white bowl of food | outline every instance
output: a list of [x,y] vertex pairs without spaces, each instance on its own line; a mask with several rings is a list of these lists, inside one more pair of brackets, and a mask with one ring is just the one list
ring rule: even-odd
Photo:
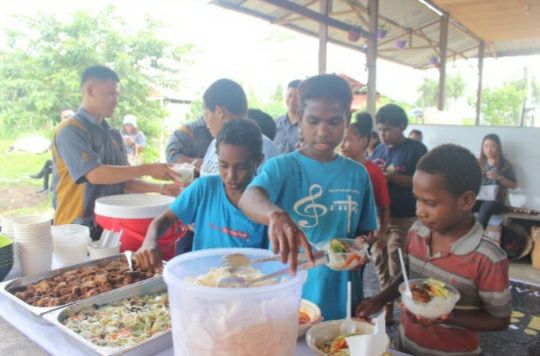
[[299,320],[298,337],[304,336],[309,329],[314,325],[320,323],[322,319],[321,311],[319,307],[314,303],[305,299],[301,300],[299,315]]
[[[306,335],[306,341],[310,349],[314,351],[316,355],[325,356],[325,355],[340,356],[346,356],[350,355],[348,347],[344,338],[355,335],[366,335],[373,334],[374,325],[364,320],[353,319],[356,326],[356,333],[343,335],[340,329],[344,320],[335,320],[322,322],[310,328]],[[390,342],[389,336],[385,333],[385,349],[388,349]]]
[[412,293],[412,298],[405,293],[405,286],[404,281],[399,287],[403,304],[412,313],[427,319],[436,319],[451,312],[460,298],[460,292],[454,287],[432,278],[427,279],[411,279],[409,283]]
[[328,258],[327,266],[332,270],[341,271],[351,270],[363,264],[367,256],[368,244],[362,242],[356,239],[337,238],[331,240],[320,242],[316,244],[316,249],[327,252]]

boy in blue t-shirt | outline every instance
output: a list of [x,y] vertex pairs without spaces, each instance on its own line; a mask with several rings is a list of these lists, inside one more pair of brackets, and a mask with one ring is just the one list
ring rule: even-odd
[[[335,149],[340,144],[350,120],[351,90],[347,83],[336,75],[318,75],[303,81],[299,88],[301,104],[300,121],[304,144],[302,148],[292,153],[281,155],[266,162],[261,171],[254,179],[240,199],[240,208],[253,220],[269,226],[269,236],[274,252],[281,254],[283,262],[290,261],[292,271],[296,269],[298,249],[301,244],[312,259],[311,244],[336,238],[356,238],[362,233],[377,230],[375,205],[368,174],[361,164],[336,154]],[[303,289],[303,297],[319,305],[326,320],[344,318],[346,311],[347,281],[351,278],[356,291],[353,295],[353,306],[361,297],[362,282],[357,273],[331,271],[327,266],[320,266],[309,270],[308,277]]]
[[224,124],[216,139],[216,149],[218,158],[219,176],[211,176],[201,177],[191,184],[180,194],[166,211],[154,219],[149,228],[142,246],[135,255],[136,262],[144,268],[159,268],[161,264],[161,257],[157,246],[157,242],[163,233],[178,219],[185,224],[195,224],[193,250],[198,250],[212,248],[235,247],[268,248],[268,240],[266,226],[252,222],[237,208],[240,197],[263,159],[262,148],[262,135],[260,130],[254,122],[244,119],[237,119]]

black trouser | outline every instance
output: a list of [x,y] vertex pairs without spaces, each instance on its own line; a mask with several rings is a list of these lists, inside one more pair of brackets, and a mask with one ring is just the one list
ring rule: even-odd
[[486,228],[489,221],[492,215],[502,212],[504,210],[504,206],[501,202],[497,201],[477,201],[475,206],[474,211],[478,213],[477,221],[485,228]]
[[43,190],[45,191],[49,189],[49,183],[50,175],[52,172],[52,160],[47,160],[44,164],[41,170],[35,175],[30,176],[33,178],[43,178]]

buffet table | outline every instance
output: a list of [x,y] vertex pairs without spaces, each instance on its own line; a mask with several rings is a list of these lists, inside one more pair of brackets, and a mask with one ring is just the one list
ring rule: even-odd
[[[82,356],[86,354],[70,343],[64,336],[61,330],[50,324],[45,319],[40,319],[10,300],[5,296],[0,294],[0,310],[2,310],[1,317],[8,323],[50,354],[55,355],[59,355]],[[314,354],[307,345],[304,338],[298,339],[295,356],[310,356]],[[174,355],[172,347],[156,354],[160,356],[170,356]],[[19,275],[18,271],[13,269],[6,279],[6,280],[18,277]],[[392,356],[404,356],[405,354],[395,351],[389,351]],[[62,266],[59,263],[53,259],[53,268],[58,268]],[[142,352],[140,356],[146,356]]]

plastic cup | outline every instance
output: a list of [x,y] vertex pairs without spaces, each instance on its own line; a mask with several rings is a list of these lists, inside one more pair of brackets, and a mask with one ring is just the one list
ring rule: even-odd
[[13,238],[14,234],[13,229],[13,220],[18,216],[16,215],[5,215],[7,216],[3,216],[0,220],[0,224],[2,229],[2,233],[8,236]]
[[120,252],[120,245],[114,246],[115,247],[101,248],[97,247],[96,242],[91,242],[87,247],[89,254],[89,256],[90,260],[94,260],[108,257],[118,255]]
[[51,270],[52,260],[52,247],[49,249],[44,249],[30,250],[22,246],[18,246],[18,258],[22,275],[26,276]]
[[[165,266],[164,277],[168,287],[174,349],[175,355],[191,355],[206,356],[217,355],[228,356],[248,354],[259,355],[278,355],[283,356],[294,355],[298,329],[298,313],[300,305],[302,287],[307,275],[305,271],[298,272],[295,277],[290,277],[274,285],[249,288],[218,288],[195,285],[185,279],[207,274],[211,268],[221,266],[221,258],[226,254],[242,253],[251,259],[274,256],[270,250],[247,249],[213,249],[188,253],[175,257]],[[279,262],[269,262],[258,266],[263,273],[267,274],[286,267]]]
[[187,184],[192,182],[194,178],[194,173],[195,167],[192,165],[184,163],[180,163],[182,164],[173,164],[172,168],[180,177],[180,183],[182,183]]

